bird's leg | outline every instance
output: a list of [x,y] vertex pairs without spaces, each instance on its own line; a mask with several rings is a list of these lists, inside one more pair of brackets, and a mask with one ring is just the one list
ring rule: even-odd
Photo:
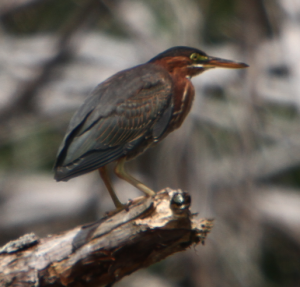
[[112,186],[111,181],[107,172],[106,166],[103,166],[98,169],[100,175],[106,187],[109,192],[112,199],[117,209],[121,209],[125,207],[124,206],[119,200]]
[[123,179],[131,184],[143,192],[148,196],[152,196],[155,195],[155,192],[139,181],[131,176],[131,175],[127,173],[124,166],[126,159],[124,156],[123,158],[119,159],[117,164],[115,168],[115,171],[116,175],[122,179]]

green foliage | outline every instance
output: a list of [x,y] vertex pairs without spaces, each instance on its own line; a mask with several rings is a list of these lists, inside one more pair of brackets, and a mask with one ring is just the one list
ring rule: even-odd
[[26,35],[40,33],[44,33],[51,32],[59,30],[65,21],[71,16],[75,9],[77,9],[80,1],[72,0],[65,0],[61,1],[43,1],[37,5],[34,5],[26,9],[22,9],[12,14],[7,14],[2,18],[2,22],[3,26],[7,32],[17,35]]
[[266,278],[269,287],[290,286],[299,286],[300,262],[300,254],[299,245],[292,240],[279,230],[269,229],[267,234],[269,235],[264,239],[264,251],[262,255],[261,262],[261,266]]
[[236,12],[235,10],[237,1],[233,0],[211,0],[207,6],[205,10],[206,15],[203,30],[203,41],[212,44],[217,44],[224,41],[228,40],[231,38],[234,31],[234,27],[233,23],[236,19]]
[[36,129],[31,130],[25,135],[15,140],[0,146],[0,155],[1,159],[0,168],[7,170],[9,169],[14,170],[39,171],[44,170],[50,172],[53,166],[56,153],[62,137],[63,136],[51,127],[36,127]]

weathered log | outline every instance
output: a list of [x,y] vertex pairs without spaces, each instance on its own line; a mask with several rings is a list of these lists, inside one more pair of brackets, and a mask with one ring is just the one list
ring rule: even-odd
[[128,204],[127,208],[120,211],[112,212],[97,222],[75,228],[57,235],[52,235],[45,238],[39,238],[33,234],[27,234],[16,240],[10,242],[0,249],[0,286],[100,286],[111,285],[125,276],[139,269],[155,263],[176,252],[184,250],[193,244],[204,243],[207,234],[212,227],[212,220],[202,219],[195,219],[195,214],[190,213],[190,196],[184,192],[167,188],[159,192],[153,198],[139,198]]

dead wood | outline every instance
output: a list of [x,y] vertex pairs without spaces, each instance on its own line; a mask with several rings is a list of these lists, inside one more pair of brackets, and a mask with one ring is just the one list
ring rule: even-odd
[[33,234],[27,234],[16,240],[10,242],[0,249],[0,286],[102,286],[111,285],[125,276],[139,269],[155,263],[176,252],[184,250],[194,244],[203,243],[212,226],[212,220],[202,219],[195,219],[195,214],[190,213],[190,195],[184,192],[167,188],[159,192],[152,198],[140,198],[130,203],[127,208],[118,212],[112,212],[100,220],[94,223],[77,227],[71,230],[44,238],[39,238]]

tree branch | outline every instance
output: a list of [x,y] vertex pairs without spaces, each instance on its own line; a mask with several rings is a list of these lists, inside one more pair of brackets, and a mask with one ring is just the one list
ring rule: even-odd
[[176,252],[184,250],[193,244],[204,243],[207,234],[212,227],[212,220],[198,219],[190,211],[190,196],[184,192],[167,188],[159,192],[152,198],[139,198],[130,203],[127,208],[118,212],[113,212],[97,222],[75,228],[57,235],[53,235],[39,239],[33,234],[27,234],[16,240],[10,242],[0,249],[0,286],[91,286],[111,285],[125,276],[139,269],[155,263]]

